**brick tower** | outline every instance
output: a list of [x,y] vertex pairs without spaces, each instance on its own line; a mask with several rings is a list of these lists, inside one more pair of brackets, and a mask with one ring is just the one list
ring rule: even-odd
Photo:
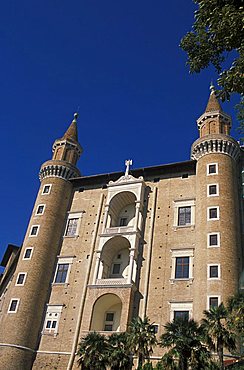
[[16,269],[11,286],[6,297],[9,302],[8,313],[1,322],[0,338],[1,348],[0,346],[1,369],[21,369],[26,370],[31,369],[34,359],[35,351],[38,347],[39,335],[41,329],[44,309],[49,296],[50,284],[54,271],[56,257],[59,253],[65,222],[66,213],[71,201],[73,191],[70,179],[81,175],[76,165],[82,150],[77,137],[77,113],[71,124],[62,138],[55,141],[53,148],[53,158],[42,165],[39,174],[41,184],[27,230]]
[[197,121],[200,134],[200,138],[192,144],[192,159],[197,160],[196,179],[196,247],[194,262],[195,277],[194,282],[197,287],[194,291],[194,304],[195,308],[194,317],[197,321],[201,318],[203,310],[212,306],[216,306],[238,291],[238,277],[240,273],[239,259],[241,246],[240,237],[240,203],[238,197],[238,176],[237,172],[239,164],[240,150],[238,143],[229,136],[231,125],[231,118],[223,112],[214,92],[214,87],[210,86],[211,91],[208,103],[205,111]]

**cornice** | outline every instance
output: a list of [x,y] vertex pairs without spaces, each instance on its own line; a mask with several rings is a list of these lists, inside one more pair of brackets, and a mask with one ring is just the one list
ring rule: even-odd
[[231,157],[235,160],[239,159],[240,153],[240,148],[238,143],[232,138],[226,135],[220,135],[212,136],[214,135],[204,137],[197,140],[193,143],[191,151],[191,159],[197,160],[206,154],[219,153],[227,155]]
[[44,178],[50,177],[54,177],[61,178],[67,181],[68,181],[72,178],[75,178],[80,176],[80,172],[76,167],[65,161],[51,160],[52,161],[45,162],[42,166],[39,173],[39,178],[41,182]]

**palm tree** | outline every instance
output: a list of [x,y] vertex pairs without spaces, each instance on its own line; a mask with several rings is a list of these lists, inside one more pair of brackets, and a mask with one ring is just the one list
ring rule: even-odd
[[108,339],[109,350],[108,359],[111,370],[127,370],[131,368],[131,362],[132,364],[130,352],[128,345],[128,333],[124,332],[122,333],[113,333]]
[[159,346],[166,348],[170,348],[169,352],[164,356],[162,360],[166,368],[173,369],[177,368],[174,359],[178,357],[179,369],[182,370],[187,370],[190,364],[191,368],[200,369],[206,369],[210,357],[210,353],[208,351],[206,347],[203,343],[203,332],[201,327],[193,320],[184,319],[180,318],[175,320],[172,322],[168,322],[165,326],[165,333],[161,335]]
[[216,351],[219,359],[220,369],[224,369],[224,362],[223,357],[224,347],[231,351],[235,349],[235,336],[233,332],[229,329],[227,323],[228,315],[228,311],[222,302],[218,307],[211,307],[209,311],[205,310],[204,313],[205,318],[202,321],[202,327],[205,333],[206,339],[210,349]]
[[138,368],[142,367],[143,363],[147,357],[148,359],[153,352],[153,347],[157,342],[155,333],[155,329],[154,325],[150,323],[148,317],[143,318],[137,317],[132,320],[129,326],[129,331],[128,342],[130,346],[131,351],[138,357]]
[[227,309],[229,313],[228,320],[229,318],[229,323],[233,329],[237,331],[240,335],[244,333],[244,294],[242,293],[237,293],[237,294],[229,298],[227,304]]
[[105,336],[95,332],[92,332],[87,334],[79,344],[77,355],[79,356],[78,363],[82,370],[106,370],[106,366],[108,363],[108,344]]

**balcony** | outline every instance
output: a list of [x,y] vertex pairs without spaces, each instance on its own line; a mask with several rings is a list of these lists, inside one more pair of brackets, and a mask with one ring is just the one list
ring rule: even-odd
[[96,279],[95,284],[90,285],[91,288],[106,288],[111,287],[109,288],[116,287],[114,288],[121,287],[133,287],[131,286],[135,283],[133,281],[130,283],[127,282],[129,281],[125,278],[106,278],[104,279]]
[[134,228],[133,226],[120,226],[118,227],[111,227],[107,228],[104,230],[104,234],[109,235],[125,233],[128,233],[133,232]]

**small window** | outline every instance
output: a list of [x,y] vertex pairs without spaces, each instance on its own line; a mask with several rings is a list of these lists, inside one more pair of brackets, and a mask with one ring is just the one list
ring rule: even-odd
[[154,334],[157,334],[159,329],[159,325],[155,324],[152,325]]
[[44,213],[45,205],[43,204],[41,204],[37,206],[36,215],[42,215]]
[[114,263],[113,265],[112,272],[113,275],[117,275],[120,274],[120,270],[121,264]]
[[69,264],[65,264],[67,263],[63,264],[58,264],[56,272],[56,276],[55,277],[54,283],[61,284],[62,284],[66,283],[68,271],[69,269]]
[[42,334],[48,334],[57,335],[58,330],[58,326],[62,310],[63,305],[47,305],[47,308],[45,320]]
[[209,309],[211,308],[218,307],[219,305],[219,297],[209,297]]
[[42,195],[46,195],[50,194],[51,188],[51,184],[47,184],[49,185],[44,185],[42,193]]
[[218,170],[217,163],[211,163],[213,164],[208,164],[207,167],[207,174],[209,175],[213,175],[219,173],[217,172]]
[[210,233],[212,234],[208,234],[208,247],[219,247],[219,233]]
[[185,207],[179,207],[178,210],[178,226],[183,226],[192,224],[191,223],[191,207],[189,206]]
[[218,220],[219,218],[219,207],[209,207],[208,210],[208,220]]
[[57,324],[57,320],[47,320],[46,325],[46,329],[50,329],[51,330],[56,328]]
[[24,254],[23,258],[24,260],[28,260],[31,259],[33,248],[26,248]]
[[113,331],[114,315],[114,313],[112,312],[107,312],[105,315],[104,331]]
[[189,277],[189,257],[176,257],[175,274],[175,279],[188,279]]
[[17,277],[16,284],[16,285],[20,285],[23,286],[25,282],[26,277],[26,273],[19,273]]
[[19,299],[13,298],[15,299],[11,299],[8,311],[10,313],[16,313],[18,308],[19,303]]
[[32,236],[37,236],[39,231],[39,227],[41,227],[39,225],[36,225],[32,226],[30,233],[30,237],[31,236],[34,237]]
[[208,268],[209,269],[208,273],[208,277],[211,279],[218,279],[219,277],[219,265],[209,265]]
[[179,320],[177,319],[185,320],[189,320],[189,311],[174,311],[174,320]]
[[218,194],[218,188],[217,184],[210,184],[212,185],[208,185],[208,196],[217,196]]
[[72,237],[77,235],[77,231],[78,223],[79,218],[69,218],[68,221],[66,230],[66,234],[64,235],[68,236],[72,236]]
[[119,226],[127,226],[128,222],[127,223],[127,218],[120,218],[120,221]]

